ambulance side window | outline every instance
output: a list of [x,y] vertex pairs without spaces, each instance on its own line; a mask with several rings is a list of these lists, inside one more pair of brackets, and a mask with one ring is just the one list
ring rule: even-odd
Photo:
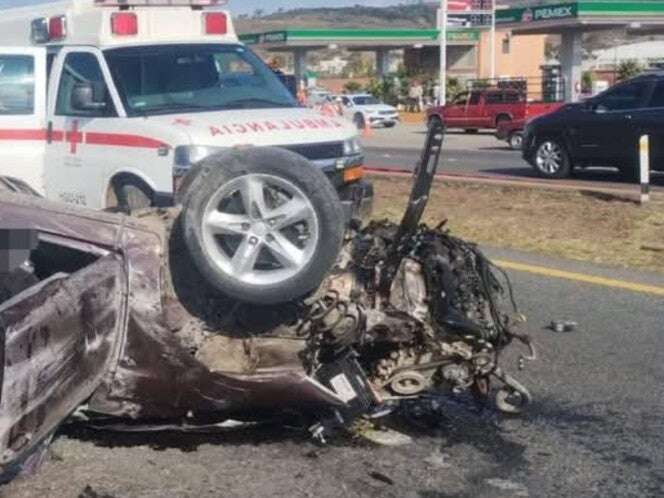
[[[117,115],[112,101],[97,57],[91,53],[69,53],[65,59],[59,85],[55,115],[90,117],[116,117]],[[71,99],[72,91],[75,85],[81,83],[91,83],[94,89],[95,100],[105,102],[106,106],[102,109],[79,110],[72,107]]]
[[35,64],[34,57],[29,55],[18,55],[0,54],[0,115],[30,115],[34,113],[35,101]]

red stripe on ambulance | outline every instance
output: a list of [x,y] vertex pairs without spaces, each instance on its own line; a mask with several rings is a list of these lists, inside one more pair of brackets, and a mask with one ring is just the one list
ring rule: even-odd
[[47,130],[43,129],[4,129],[0,131],[0,140],[30,140],[41,141],[46,140],[47,136]]
[[[51,130],[50,137],[52,142],[68,142],[72,153],[76,153],[77,146],[83,143],[91,145],[119,146],[126,147],[157,149],[161,147],[168,147],[168,144],[152,138],[137,135],[108,133],[87,132],[87,133],[80,132],[76,127],[69,131],[57,130]],[[0,129],[0,140],[13,141],[44,141],[48,140],[48,130],[44,129]]]
[[87,132],[85,135],[85,144],[96,145],[119,146],[127,147],[144,148],[157,149],[161,147],[167,147],[167,144],[158,140],[147,137],[135,135],[108,133]]

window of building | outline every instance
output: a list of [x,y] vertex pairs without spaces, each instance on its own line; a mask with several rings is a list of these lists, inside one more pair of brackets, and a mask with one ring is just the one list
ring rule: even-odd
[[511,51],[511,37],[508,35],[502,39],[502,53],[506,55],[509,55]]

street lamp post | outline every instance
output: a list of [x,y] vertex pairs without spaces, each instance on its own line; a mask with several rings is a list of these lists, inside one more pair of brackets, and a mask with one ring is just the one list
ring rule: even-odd
[[447,22],[448,0],[441,0],[441,9],[439,18],[440,20],[439,34],[440,40],[440,72],[439,76],[440,80],[439,105],[443,105],[446,103],[447,85],[447,76],[446,72],[447,60]]
[[496,27],[495,4],[495,0],[490,0],[491,6],[491,18],[490,41],[490,75],[492,82],[496,77]]

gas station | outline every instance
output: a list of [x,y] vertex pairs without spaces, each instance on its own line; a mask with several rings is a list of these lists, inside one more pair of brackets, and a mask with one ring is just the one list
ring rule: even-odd
[[[560,62],[565,98],[570,101],[578,100],[581,93],[583,50],[583,34],[592,31],[616,29],[625,29],[636,34],[664,32],[664,2],[652,0],[632,1],[578,1],[530,7],[499,9],[495,10],[495,23],[498,33],[509,33],[517,39],[522,35],[561,35]],[[293,53],[295,65],[295,74],[300,81],[306,73],[306,56],[309,51],[337,48],[375,52],[377,76],[381,77],[386,75],[390,51],[418,48],[431,48],[439,46],[440,31],[435,29],[286,29],[285,30],[241,35],[240,39],[245,43],[272,52]],[[489,34],[488,29],[458,29],[450,27],[446,31],[448,52],[456,46],[479,46],[481,37]],[[509,74],[509,76],[535,76],[532,68],[521,74]],[[483,49],[477,60],[490,58]],[[533,57],[513,55],[515,59],[528,59]],[[478,71],[477,77],[487,77]],[[499,71],[495,74],[501,79],[502,75]],[[494,56],[505,58],[498,53]]]
[[[391,29],[287,29],[262,33],[242,34],[239,39],[247,45],[272,53],[292,54],[296,79],[302,80],[307,70],[307,55],[313,51],[331,49],[344,49],[350,51],[374,52],[376,60],[376,75],[381,78],[389,72],[390,54],[396,51],[404,51],[404,65],[424,68],[433,75],[438,75],[440,44],[440,31],[436,29]],[[488,29],[476,28],[451,28],[446,31],[447,67],[449,75],[471,79],[491,77],[490,44],[491,33]],[[543,62],[544,46],[544,37],[540,36],[514,37],[511,46],[516,55],[511,61],[502,53],[497,54],[498,75],[535,74]],[[495,35],[497,46],[507,36],[507,32],[501,31]]]
[[[382,77],[388,73],[390,51],[413,48],[434,47],[439,46],[439,31],[435,29],[373,29],[369,30],[355,29],[288,29],[288,30],[240,35],[240,40],[245,44],[258,46],[262,49],[273,52],[292,52],[295,64],[295,74],[300,81],[306,72],[306,58],[308,51],[343,48],[349,50],[375,52],[377,76]],[[479,30],[450,30],[447,34],[448,46],[474,46],[479,40]]]
[[573,101],[579,100],[581,89],[583,53],[583,34],[592,31],[621,28],[637,34],[642,33],[664,32],[664,2],[643,0],[639,1],[579,1],[533,7],[502,9],[496,10],[496,25],[498,29],[509,29],[514,35],[531,34],[561,35],[560,61],[567,99]]

